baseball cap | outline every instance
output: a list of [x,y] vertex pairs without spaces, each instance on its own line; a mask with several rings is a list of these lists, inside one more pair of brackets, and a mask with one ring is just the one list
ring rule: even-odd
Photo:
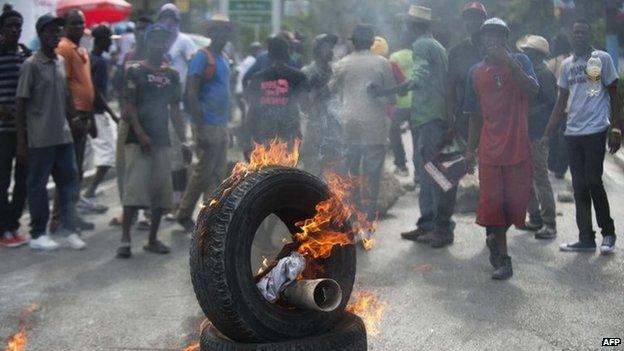
[[38,33],[42,31],[46,26],[54,23],[59,25],[60,26],[64,26],[66,22],[64,18],[57,17],[49,13],[39,17],[37,21],[35,26]]
[[495,17],[494,17],[485,21],[481,27],[481,32],[483,32],[489,30],[501,30],[507,34],[505,35],[509,35],[510,31],[509,27],[505,21],[499,18]]
[[473,11],[471,10],[482,12],[487,18],[487,11],[485,7],[481,2],[477,1],[473,1],[466,3],[463,8],[462,13],[464,13],[468,11]]

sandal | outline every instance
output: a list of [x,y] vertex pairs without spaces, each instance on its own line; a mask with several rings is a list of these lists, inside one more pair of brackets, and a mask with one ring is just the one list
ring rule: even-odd
[[131,247],[129,243],[127,244],[123,244],[117,249],[116,258],[123,259],[127,259],[131,257]]
[[143,250],[157,254],[166,254],[170,253],[170,249],[160,241],[156,240],[155,242],[151,243],[149,243],[143,247]]

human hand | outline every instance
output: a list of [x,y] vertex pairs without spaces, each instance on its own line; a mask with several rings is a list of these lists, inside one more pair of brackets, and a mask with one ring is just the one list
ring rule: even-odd
[[146,134],[142,133],[136,136],[141,146],[143,152],[146,153],[150,153],[151,151],[152,145],[151,140]]
[[474,174],[476,163],[476,156],[474,152],[475,151],[469,151],[467,150],[464,155],[466,163],[466,170],[468,174]]
[[620,149],[622,141],[622,133],[620,129],[614,128],[612,129],[611,129],[609,134],[608,143],[609,153],[614,154]]
[[17,162],[21,164],[25,164],[27,163],[28,155],[28,149],[27,142],[24,140],[18,140],[16,154]]

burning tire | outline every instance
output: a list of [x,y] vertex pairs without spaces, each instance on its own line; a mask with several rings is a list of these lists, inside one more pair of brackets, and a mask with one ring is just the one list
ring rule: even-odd
[[310,351],[362,351],[367,350],[367,336],[364,324],[360,318],[355,315],[348,313],[344,313],[342,318],[333,330],[324,334],[297,340],[271,343],[247,344],[233,342],[223,337],[212,327],[208,327],[202,330],[200,342],[200,351],[256,351],[260,350],[283,351],[301,350]]
[[330,258],[315,261],[323,266],[323,272],[315,278],[330,278],[338,282],[342,291],[342,299],[338,308],[330,312],[324,312],[294,308],[268,302],[256,287],[249,260],[253,240],[260,223],[270,214],[276,214],[292,233],[296,232],[295,223],[315,215],[315,205],[331,196],[328,187],[317,177],[296,169],[283,167],[269,167],[249,175],[239,182],[223,183],[215,194],[222,194],[218,201],[202,210],[192,241],[190,254],[191,276],[194,289],[201,308],[215,327],[227,337],[238,342],[278,342],[307,337],[324,333],[335,327],[344,315],[343,311],[350,297],[355,277],[356,253],[353,245],[334,247]]

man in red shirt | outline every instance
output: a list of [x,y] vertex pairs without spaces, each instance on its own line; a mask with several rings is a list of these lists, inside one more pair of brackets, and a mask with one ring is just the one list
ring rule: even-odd
[[524,224],[526,209],[532,193],[532,168],[527,118],[529,97],[537,94],[539,88],[531,62],[525,54],[510,54],[506,44],[509,33],[509,29],[505,22],[497,18],[492,18],[484,22],[481,31],[482,44],[487,54],[485,59],[471,68],[466,84],[464,110],[470,114],[470,126],[466,158],[471,169],[475,159],[475,150],[478,149],[480,192],[477,213],[477,224],[486,227],[486,242],[490,252],[490,263],[496,268],[491,278],[501,280],[510,278],[513,274],[511,260],[507,253],[506,232],[512,224],[519,226]]

